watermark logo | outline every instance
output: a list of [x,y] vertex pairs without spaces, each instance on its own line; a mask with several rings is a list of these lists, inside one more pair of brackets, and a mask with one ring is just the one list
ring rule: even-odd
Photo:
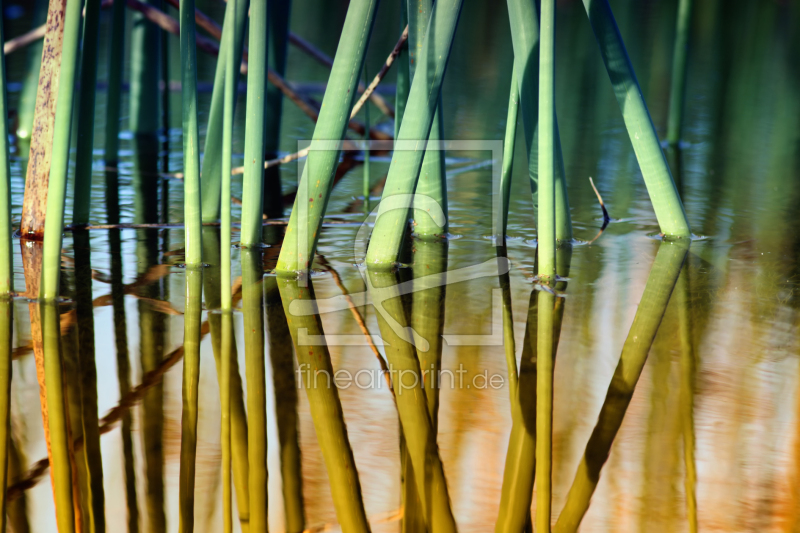
[[[376,287],[364,267],[358,268],[367,290],[361,292],[313,300],[296,300],[290,303],[288,311],[292,316],[305,316],[329,313],[371,304],[395,335],[423,351],[429,350],[429,343],[411,327],[401,324],[388,312],[384,304],[388,300],[416,292],[467,281],[499,276],[509,272],[510,264],[506,258],[498,257],[476,264],[444,272],[431,274],[387,287]],[[315,151],[363,150],[368,148],[372,151],[405,150],[446,150],[450,153],[464,151],[488,153],[488,158],[468,168],[490,167],[492,187],[492,240],[501,243],[503,222],[502,196],[500,187],[503,141],[486,141],[439,141],[430,143],[414,141],[300,141],[299,149],[308,149],[310,157]],[[371,229],[380,216],[398,209],[408,211],[413,208],[426,211],[438,227],[444,227],[447,221],[445,211],[435,199],[422,194],[390,194],[382,199],[380,205],[369,214],[359,228],[354,241],[354,257],[361,261],[366,255],[367,245]],[[315,201],[322,201],[323,195],[319,190],[320,184],[302,178],[307,170],[305,160],[300,160],[298,171],[298,197],[301,201],[296,202],[297,228],[303,228],[287,238],[297,239],[296,243],[298,254],[310,249],[318,236],[315,229],[325,206],[315,205]],[[498,288],[492,290],[491,307],[493,311],[490,334],[442,334],[448,345],[469,345],[498,346],[503,344],[502,321],[502,290]],[[367,345],[369,341],[362,335],[328,334],[311,336],[305,328],[299,328],[298,345]],[[298,278],[299,286],[307,286],[308,281],[304,271]],[[375,344],[384,344],[381,338],[375,337]],[[338,163],[338,157],[330,160]]]

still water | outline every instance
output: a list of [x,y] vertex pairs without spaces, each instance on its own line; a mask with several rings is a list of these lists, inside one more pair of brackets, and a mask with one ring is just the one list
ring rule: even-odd
[[[558,531],[583,513],[580,532],[726,531],[789,532],[800,528],[800,346],[797,342],[800,239],[793,225],[800,214],[800,70],[797,11],[776,2],[708,2],[696,2],[690,55],[684,144],[668,157],[696,239],[687,250],[652,238],[658,228],[622,119],[580,1],[559,2],[557,103],[575,235],[581,242],[561,260],[567,280],[554,314],[560,324],[554,383],[552,505]],[[318,322],[293,304],[283,281],[268,274],[281,250],[282,226],[266,227],[263,251],[232,249],[237,307],[232,322],[237,351],[232,403],[235,499],[258,467],[247,466],[247,430],[265,433],[269,520],[271,531],[338,530],[335,501],[358,499],[358,490],[337,477],[354,458],[364,510],[373,531],[415,531],[412,512],[403,519],[403,504],[413,479],[403,458],[398,409],[375,352],[397,362],[413,350],[394,334],[375,305],[409,323],[426,341],[417,343],[422,364],[442,365],[440,389],[426,391],[452,513],[460,531],[491,531],[517,500],[531,500],[526,490],[503,485],[532,474],[532,463],[521,460],[525,430],[534,431],[536,328],[540,294],[534,283],[535,230],[520,123],[508,235],[509,277],[499,276],[492,239],[492,153],[484,149],[448,152],[449,243],[411,243],[402,280],[447,269],[448,284],[376,302],[380,280],[366,279],[356,238],[364,216],[360,196],[363,167],[357,163],[335,189],[310,282],[321,309]],[[102,464],[107,530],[178,531],[184,322],[198,316],[186,306],[181,229],[96,230],[64,239],[61,344],[73,439],[80,435],[81,401],[94,386],[101,432],[99,452],[77,448],[76,489],[84,514],[88,512],[85,464]],[[503,140],[512,54],[505,5],[466,1],[442,93],[448,140]],[[8,515],[15,531],[55,531],[56,523],[41,411],[28,302],[14,301],[11,483],[29,482],[14,489]],[[166,213],[161,210],[162,183],[154,177],[166,155],[170,172],[180,171],[180,92],[171,93],[171,128],[160,144],[124,133],[119,172],[107,172],[98,148],[93,183],[93,223],[182,221],[181,182],[167,179]],[[219,359],[219,234],[206,227],[202,303],[194,514],[197,531],[222,530]],[[665,132],[676,2],[615,0],[611,2],[657,129]],[[292,30],[333,56],[346,6],[343,2],[294,1]],[[375,73],[396,40],[395,2],[382,3],[369,52],[368,69]],[[318,94],[327,78],[325,69],[292,47],[286,77]],[[284,103],[281,150],[287,154],[312,133],[314,125],[288,101]],[[303,364],[328,350],[344,418],[329,402],[334,391],[314,381]],[[14,214],[20,216],[27,148],[19,144],[13,166]],[[86,323],[93,318],[96,384],[79,370],[87,358]],[[390,158],[376,153],[370,163],[375,207]],[[246,368],[261,359],[264,392],[248,399]],[[588,179],[592,176],[614,220],[594,242],[603,217]],[[260,401],[266,404],[265,424],[248,428],[244,411]],[[328,342],[313,338],[295,355],[289,332],[321,335],[320,322]],[[294,163],[281,168],[284,194],[293,192],[299,171]],[[238,102],[234,150],[241,160],[244,96]],[[99,92],[95,145],[102,147],[105,95]],[[8,60],[11,81],[22,80],[24,61],[13,54]],[[20,293],[26,285],[21,252],[17,253],[14,285]],[[234,499],[234,529],[248,518],[247,504]],[[213,59],[201,57],[200,79],[213,81]],[[197,6],[221,20],[223,4],[209,0]],[[635,350],[639,333],[655,333],[651,349]],[[200,95],[201,123],[205,125],[210,93]],[[9,38],[26,30],[24,17],[7,32]],[[515,367],[506,364],[513,332]],[[385,96],[392,101],[393,73],[386,80]],[[350,293],[354,309],[335,305]],[[171,38],[169,54],[177,57],[177,38]]]

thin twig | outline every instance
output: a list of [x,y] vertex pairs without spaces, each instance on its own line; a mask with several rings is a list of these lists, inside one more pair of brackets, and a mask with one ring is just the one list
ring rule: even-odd
[[329,262],[320,254],[318,254],[318,260],[321,266],[331,274],[337,287],[341,290],[355,320],[364,335],[367,342],[378,361],[381,368],[381,372],[393,397],[395,397],[395,393],[392,386],[389,370],[386,362],[374,343],[370,332],[360,312],[354,303],[339,274]]
[[605,206],[602,198],[598,190],[594,184],[591,176],[589,178],[590,183],[597,197],[602,210],[603,216],[603,223],[601,228],[597,234],[589,243],[590,244],[597,240],[604,231],[610,222],[611,219],[607,210]]

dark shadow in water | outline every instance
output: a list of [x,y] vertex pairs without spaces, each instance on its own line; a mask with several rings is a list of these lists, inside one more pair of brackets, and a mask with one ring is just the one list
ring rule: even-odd
[[[108,234],[110,258],[111,293],[113,310],[117,370],[120,398],[126,397],[131,391],[131,372],[127,339],[127,322],[125,309],[124,278],[120,230],[109,230]],[[130,411],[126,411],[121,417],[120,433],[123,451],[125,493],[129,533],[139,533],[139,514],[136,490],[135,460],[131,435],[132,427],[132,417]],[[119,191],[118,171],[108,171],[106,175],[106,185],[105,190],[107,219],[109,224],[118,224],[120,220]]]
[[[158,533],[166,531],[164,476],[164,446],[163,439],[164,423],[163,400],[163,385],[160,381],[145,393],[142,403],[142,426],[143,452],[145,464],[145,497],[149,529]],[[134,201],[134,222],[139,223],[157,223],[159,219],[158,192],[159,188],[158,179],[154,177],[158,170],[158,141],[154,136],[140,135],[134,139],[134,172],[133,179]],[[155,370],[161,365],[164,354],[166,330],[166,317],[149,301],[140,299],[138,303],[139,319],[140,360],[142,375]],[[157,230],[136,230],[137,275],[142,275],[159,262]],[[137,288],[137,296],[160,301],[164,296],[160,284],[152,283]]]
[[[338,522],[343,531],[365,532],[370,530],[364,509],[359,478],[345,425],[338,389],[332,379],[334,374],[327,345],[324,341],[319,340],[324,334],[314,298],[313,285],[310,280],[307,287],[300,285],[295,277],[277,277],[277,282],[289,329],[295,348],[299,373],[305,389],[315,430],[327,471]],[[309,303],[313,308],[313,313],[291,312],[294,302]]]
[[599,480],[601,470],[607,459],[614,439],[620,427],[656,334],[677,281],[690,244],[686,239],[674,242],[663,242],[660,246],[619,361],[610,385],[596,425],[587,445],[571,487],[564,507],[553,530],[559,533],[576,532],[587,510]]

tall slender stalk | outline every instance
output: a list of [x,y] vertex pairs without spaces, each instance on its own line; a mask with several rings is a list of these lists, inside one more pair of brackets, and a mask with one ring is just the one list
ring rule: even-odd
[[[415,194],[425,196],[425,203],[432,201],[437,203],[444,214],[444,224],[438,224],[430,214],[424,204],[421,208],[414,209],[413,215],[415,224],[414,233],[422,239],[439,238],[448,232],[447,215],[448,211],[445,166],[445,151],[440,149],[439,142],[443,137],[442,95],[440,86],[436,110],[428,137],[428,144],[430,148],[426,149],[419,175]],[[416,0],[408,5],[409,46],[410,66],[409,71],[412,82],[417,73],[417,63],[423,51],[433,3],[432,0]],[[418,71],[428,81],[433,73],[428,69]]]
[[109,39],[110,43],[108,55],[108,83],[106,95],[106,121],[104,151],[104,158],[109,167],[118,160],[119,144],[119,134],[121,117],[122,89],[125,52],[125,21],[126,11],[125,0],[114,0],[112,7],[111,22],[109,26]]
[[62,71],[61,67],[67,0],[50,1],[47,16],[47,30],[44,39],[37,91],[33,130],[37,132],[31,139],[25,184],[25,193],[20,224],[20,232],[23,239],[42,240],[46,218],[47,207],[48,187],[53,149],[55,148],[54,133],[56,109],[59,97],[59,88]]
[[[423,48],[418,58],[417,72],[433,72],[429,77],[417,76],[412,82],[406,110],[397,141],[406,143],[406,150],[394,152],[377,218],[367,253],[367,263],[372,267],[389,268],[396,262],[407,229],[408,209],[397,208],[396,201],[388,200],[396,195],[401,202],[415,192],[425,153],[421,148],[427,144],[438,103],[438,95],[443,79],[462,5],[462,0],[438,0],[433,7]],[[447,216],[442,205],[431,202],[424,209],[440,209],[439,215]],[[444,222],[440,217],[436,222],[441,227]]]
[[[269,27],[268,62],[271,69],[280,77],[284,77],[286,73],[291,7],[291,0],[270,3]],[[266,90],[266,116],[265,159],[273,159],[277,157],[280,144],[280,138],[282,115],[283,91],[272,83],[268,83]],[[283,201],[281,189],[281,181],[280,166],[265,169],[262,206],[263,212],[268,218],[275,218],[283,216]]]
[[[136,135],[156,135],[160,126],[159,121],[160,117],[158,104],[159,96],[159,89],[160,29],[147,21],[145,15],[137,12],[133,17],[133,22],[130,39],[131,43],[130,62],[130,96],[129,128]],[[162,0],[142,0],[145,5],[157,8],[161,6]]]
[[620,427],[656,334],[658,330],[688,251],[688,240],[673,242],[663,242],[660,246],[616,368],[595,427],[588,442],[563,508],[554,529],[558,533],[567,533],[577,531],[599,481],[601,470],[607,459],[614,439]]
[[[18,106],[18,118],[17,137],[22,140],[30,139],[33,131],[33,127],[42,55],[43,42],[38,39],[29,45],[25,76],[20,94]],[[48,0],[36,0],[33,4],[34,13],[32,23],[32,28],[36,28],[46,23],[48,9]]]
[[242,306],[244,317],[248,431],[250,518],[250,532],[255,533],[265,533],[267,528],[268,490],[266,392],[264,316],[264,292],[262,257],[260,250],[243,250],[241,259],[242,269],[242,289],[243,293]]
[[[0,296],[7,295],[13,291],[13,260],[11,214],[11,181],[8,118],[8,107],[7,84],[5,60],[5,54],[0,54]],[[3,21],[2,13],[0,13],[0,43],[4,42]],[[0,511],[5,512],[4,506]]]
[[73,508],[73,488],[69,442],[69,436],[63,380],[62,361],[60,346],[60,334],[58,309],[55,302],[43,302],[38,304],[41,315],[46,389],[46,400],[51,448],[52,454],[50,464],[54,487],[56,510],[56,520],[59,533],[68,533],[75,530],[75,516]]
[[[410,88],[409,55],[409,45],[407,40],[402,46],[396,60],[397,65],[396,70],[395,115],[394,126],[394,138],[398,139],[399,132],[402,122]],[[408,26],[408,0],[400,0],[400,31],[402,31]]]
[[[539,90],[539,19],[535,3],[524,0],[508,0],[508,5],[514,55],[514,68],[519,88],[520,106],[528,154],[528,166],[534,211],[538,213],[539,203],[538,136]],[[571,242],[572,236],[571,219],[559,137],[555,136],[557,162],[555,168],[555,228],[557,242]],[[556,119],[556,132],[558,131]]]
[[70,140],[72,128],[74,93],[82,21],[81,10],[82,4],[81,0],[68,0],[64,23],[63,47],[60,68],[60,76],[57,107],[54,128],[52,155],[48,185],[47,204],[43,250],[43,264],[40,297],[45,300],[53,300],[59,297],[59,287],[62,238],[69,157]]
[[502,204],[501,208],[502,218],[501,230],[500,235],[502,242],[495,242],[496,246],[504,245],[506,236],[509,210],[511,185],[513,170],[513,162],[515,149],[517,124],[519,109],[519,89],[517,81],[516,71],[512,66],[512,75],[509,95],[509,99],[503,150],[503,158],[500,189],[501,191]]
[[683,205],[677,191],[668,165],[618,28],[607,0],[582,0],[592,27],[605,64],[619,105],[662,233],[670,237],[687,237],[691,235],[690,229]]
[[[13,317],[13,300],[2,298],[0,302],[0,485],[2,489],[0,497],[0,531],[6,531],[6,515],[7,501],[6,490],[8,478],[9,453],[11,445],[11,428],[10,421],[12,365]],[[2,36],[0,31],[0,41]]]
[[186,265],[197,266],[202,263],[202,252],[200,178],[200,156],[197,103],[197,63],[195,13],[195,0],[183,0],[180,5],[180,35],[182,83],[182,114],[184,177],[184,212]]
[[691,28],[691,16],[693,0],[679,0],[676,27],[676,34],[674,43],[668,120],[667,131],[667,140],[670,145],[677,145],[681,139],[686,83],[688,47]]
[[[223,496],[223,529],[225,533],[232,532],[231,455],[231,379],[233,351],[231,275],[231,186],[232,144],[237,65],[235,52],[236,30],[234,25],[233,30],[223,34],[224,43],[220,52],[226,52],[225,65],[222,148],[221,191],[221,239],[220,262],[222,322],[220,357],[221,361],[220,369],[222,472]],[[234,14],[238,3],[246,3],[246,0],[229,0],[231,9]]]
[[180,470],[179,482],[179,531],[188,533],[194,531],[194,502],[197,435],[200,353],[202,301],[202,268],[186,268],[184,324],[184,351],[182,393],[183,402],[181,424]]
[[[226,100],[225,95],[227,64],[231,55],[228,49],[230,41],[229,36],[233,33],[233,61],[236,66],[240,65],[246,31],[248,1],[242,0],[235,3],[227,2],[221,40],[215,75],[207,126],[202,165],[203,176],[201,180],[202,196],[202,213],[204,222],[214,222],[220,217],[221,198],[224,202],[224,191],[221,196],[219,178],[225,155],[220,156],[225,145],[223,138],[225,106]],[[234,68],[234,89],[238,83],[240,74],[239,68]],[[237,99],[234,95],[234,108]]]
[[360,482],[346,428],[341,403],[335,382],[327,381],[334,374],[327,345],[315,341],[312,345],[300,344],[300,332],[304,330],[311,339],[319,339],[324,333],[319,315],[292,312],[292,302],[308,303],[315,307],[313,283],[306,287],[300,285],[295,277],[278,277],[277,281],[296,355],[300,375],[305,389],[314,426],[327,471],[338,522],[344,532],[370,532],[362,499]]
[[[301,179],[277,266],[278,271],[295,272],[310,268],[321,229],[322,218],[326,209],[339,157],[341,142],[344,137],[351,109],[357,95],[356,89],[360,76],[377,6],[377,0],[367,0],[360,2],[354,2],[349,5],[319,117],[313,134],[312,147],[303,170]],[[262,160],[256,160],[251,165],[263,167]],[[245,162],[254,161],[245,154]],[[260,228],[260,213],[257,220]]]
[[249,55],[248,59],[250,64],[262,66],[248,72],[245,137],[243,189],[243,201],[241,215],[241,245],[248,247],[259,245],[261,241],[263,204],[263,182],[264,172],[263,163],[265,155],[266,101],[266,93],[268,58],[268,38],[269,28],[267,0],[253,0],[250,11]]
[[78,96],[78,117],[76,147],[76,161],[74,183],[73,212],[73,225],[79,225],[88,224],[90,211],[93,153],[95,107],[96,93],[100,14],[100,0],[86,0],[81,64],[80,83],[81,90]]

